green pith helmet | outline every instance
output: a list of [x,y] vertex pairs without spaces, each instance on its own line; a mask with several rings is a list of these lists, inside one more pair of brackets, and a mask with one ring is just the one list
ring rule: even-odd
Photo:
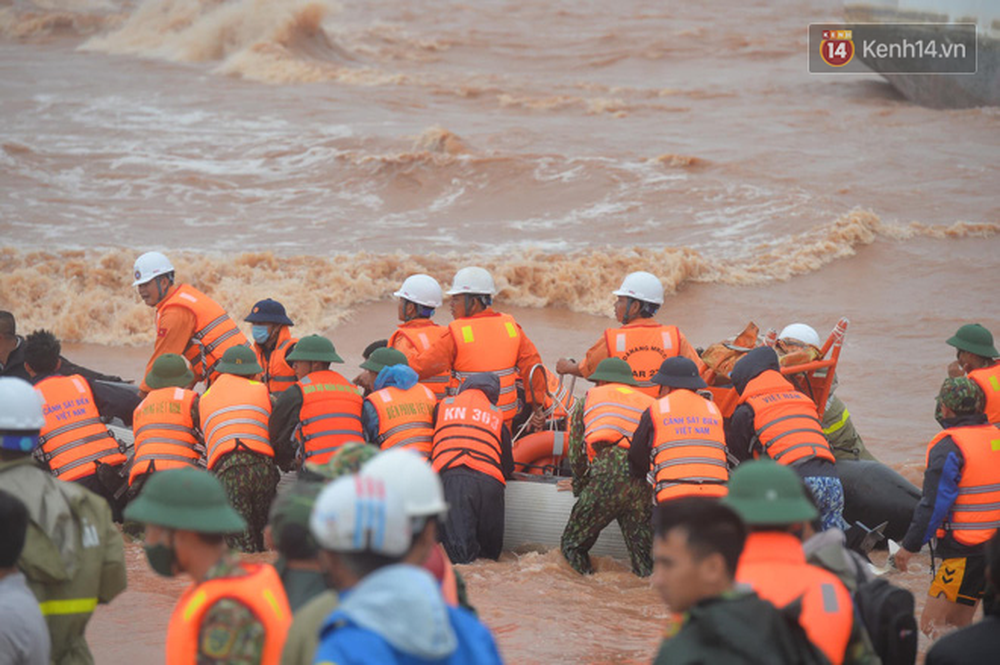
[[617,358],[608,358],[601,361],[588,379],[593,382],[601,381],[624,384],[632,386],[638,386],[638,382],[635,379],[630,365],[624,360]]
[[394,348],[386,347],[382,347],[374,350],[368,358],[359,367],[379,373],[385,366],[408,365],[408,359],[402,352]]
[[344,363],[343,359],[338,355],[332,342],[326,338],[319,335],[310,335],[300,339],[295,345],[294,349],[286,357],[286,361],[292,362],[297,361],[304,361],[327,362]]
[[732,474],[729,484],[729,492],[721,501],[737,512],[748,525],[787,525],[814,519],[820,514],[806,495],[804,486],[797,473],[787,466],[768,460],[758,460],[741,464]]
[[309,462],[305,463],[299,473],[300,479],[314,480],[324,482],[334,480],[343,475],[357,473],[362,465],[380,452],[380,447],[371,444],[358,442],[349,442],[340,446],[329,460],[329,461],[322,465]]
[[979,323],[962,325],[955,334],[946,343],[958,349],[983,357],[992,358],[1000,357],[1000,353],[994,345],[994,339],[990,331]]
[[155,360],[152,367],[145,377],[145,382],[150,388],[157,389],[168,387],[186,388],[194,379],[194,375],[184,358],[178,354],[168,353],[160,356]]
[[209,472],[190,467],[156,472],[148,479],[138,497],[125,508],[125,516],[127,520],[169,528],[213,534],[237,533],[246,529],[246,522],[229,503],[221,483]]
[[253,376],[262,372],[263,370],[257,360],[256,354],[250,349],[241,345],[237,345],[226,350],[217,368],[220,373],[225,373],[243,376]]

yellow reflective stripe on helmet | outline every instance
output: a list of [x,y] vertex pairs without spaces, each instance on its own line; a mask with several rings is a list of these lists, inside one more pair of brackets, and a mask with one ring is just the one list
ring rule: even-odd
[[463,337],[463,341],[466,343],[473,343],[474,341],[473,331],[471,326],[462,326],[461,330]]
[[43,616],[49,616],[92,613],[98,604],[98,599],[94,597],[88,598],[45,601],[38,604]]
[[829,435],[843,428],[847,420],[850,416],[849,411],[845,408],[840,418],[828,427],[823,428],[823,433]]

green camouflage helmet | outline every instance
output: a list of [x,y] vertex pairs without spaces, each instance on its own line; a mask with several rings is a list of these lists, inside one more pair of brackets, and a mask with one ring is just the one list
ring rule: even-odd
[[984,412],[985,404],[985,396],[981,388],[973,381],[965,377],[945,378],[936,400],[938,413],[942,405],[948,407],[957,415],[966,415]]
[[326,362],[344,363],[343,359],[338,355],[332,342],[326,338],[319,335],[310,335],[300,339],[295,345],[293,351],[286,356],[286,361],[290,362],[299,361]]
[[217,478],[209,472],[189,467],[156,472],[146,481],[138,497],[126,507],[125,516],[127,520],[169,528],[213,534],[239,533],[246,528],[246,522],[229,503],[224,490]]
[[341,476],[358,472],[363,464],[381,451],[377,446],[365,443],[351,442],[341,445],[327,463],[322,465],[307,463],[303,466],[300,478],[325,482],[335,480]]

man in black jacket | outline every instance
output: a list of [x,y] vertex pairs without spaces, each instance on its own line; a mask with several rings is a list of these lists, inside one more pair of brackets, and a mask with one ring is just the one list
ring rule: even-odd
[[[30,377],[24,365],[25,351],[24,338],[16,334],[16,319],[11,312],[0,310],[0,376],[8,376],[20,378],[27,381]],[[63,375],[79,374],[92,381],[124,382],[121,377],[103,374],[75,364],[60,355],[60,368],[58,372]]]

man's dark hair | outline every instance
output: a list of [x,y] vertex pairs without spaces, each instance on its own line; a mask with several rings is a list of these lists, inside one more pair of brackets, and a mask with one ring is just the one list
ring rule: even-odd
[[0,490],[0,568],[10,568],[14,567],[23,550],[29,520],[26,506],[20,500],[10,493]]
[[394,557],[368,552],[336,552],[342,563],[356,576],[361,579],[382,568],[399,563],[403,560],[404,556]]
[[61,350],[61,344],[54,334],[44,329],[32,332],[25,340],[25,361],[37,374],[49,374],[55,372],[58,366]]
[[8,311],[0,310],[0,336],[16,336],[16,321],[14,315]]
[[370,356],[373,352],[379,348],[383,348],[388,346],[388,339],[381,339],[375,341],[371,343],[366,347],[362,353],[364,360],[368,360]]
[[699,497],[684,497],[660,504],[654,509],[653,522],[656,538],[666,538],[669,532],[675,529],[681,529],[686,533],[688,546],[699,560],[709,555],[717,553],[723,557],[729,577],[734,577],[739,559],[746,539],[746,529],[738,514],[715,499]]

